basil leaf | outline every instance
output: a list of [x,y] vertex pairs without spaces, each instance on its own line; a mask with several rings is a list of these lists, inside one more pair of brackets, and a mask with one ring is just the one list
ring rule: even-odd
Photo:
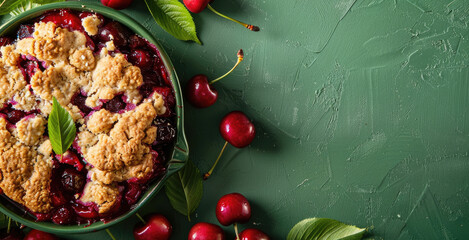
[[66,152],[73,142],[75,138],[76,134],[76,127],[74,122],[71,116],[67,110],[60,105],[55,97],[53,97],[53,103],[52,110],[49,116],[48,123],[48,128],[49,138],[51,142],[52,147],[55,153],[60,155]]
[[203,181],[199,170],[189,159],[186,164],[181,170],[170,177],[166,183],[165,188],[165,192],[173,208],[182,214],[188,216],[188,220],[191,221],[190,216],[198,207],[203,195]]
[[308,218],[310,219],[305,219],[296,224],[291,230],[287,236],[287,240],[335,240],[339,239],[348,240],[358,240],[362,238],[366,230],[365,228],[359,228],[355,226],[347,225],[336,220],[324,218]]
[[58,2],[62,2],[66,0],[22,0],[16,7],[16,8],[10,11],[10,15],[15,16],[23,12],[38,6],[43,5],[49,3]]
[[177,0],[144,0],[151,14],[157,23],[166,31],[172,35],[177,39],[186,41],[189,40],[193,41],[201,45],[201,43],[197,36],[195,24],[190,13],[189,12],[182,3]]

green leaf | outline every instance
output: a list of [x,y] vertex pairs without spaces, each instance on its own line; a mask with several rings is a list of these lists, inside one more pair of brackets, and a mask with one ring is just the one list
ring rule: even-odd
[[355,226],[347,225],[336,220],[324,218],[308,218],[310,219],[305,219],[296,224],[290,231],[287,237],[287,240],[336,240],[340,239],[345,240],[358,240],[362,238],[366,230],[365,228],[359,228]]
[[203,181],[199,170],[189,159],[186,164],[181,170],[170,177],[167,182],[165,186],[165,191],[168,198],[173,208],[182,214],[188,216],[190,222],[190,216],[198,207],[203,195]]
[[0,0],[0,15],[4,15],[9,13],[13,10],[20,4],[25,1],[23,0]]
[[178,39],[186,41],[189,40],[193,41],[201,45],[201,43],[197,36],[195,24],[190,13],[189,12],[182,3],[177,0],[145,0],[147,6],[151,14],[157,23],[166,31]]
[[0,229],[7,228],[8,224],[8,220],[9,218],[7,216],[2,213],[0,213]]
[[53,149],[55,153],[60,155],[66,152],[73,142],[75,138],[76,134],[76,127],[74,122],[71,116],[67,110],[60,105],[54,96],[52,110],[49,116],[48,123],[48,128],[49,136],[51,143]]
[[42,5],[49,3],[56,2],[61,2],[66,0],[0,0],[0,15],[4,15],[9,13],[12,15],[16,15],[22,12],[37,6]]

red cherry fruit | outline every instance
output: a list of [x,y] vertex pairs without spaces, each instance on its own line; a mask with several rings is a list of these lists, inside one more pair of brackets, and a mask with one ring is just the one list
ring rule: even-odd
[[167,240],[170,238],[172,231],[172,226],[170,222],[169,222],[167,218],[160,214],[154,214],[149,217],[145,225],[141,226],[136,226],[134,229],[134,238],[137,240]]
[[245,114],[239,111],[233,111],[225,116],[222,120],[220,124],[220,132],[222,136],[226,141],[217,159],[212,167],[208,172],[203,175],[203,179],[205,180],[209,178],[219,161],[228,143],[238,148],[243,148],[249,145],[253,140],[255,136],[255,128],[253,123],[249,120]]
[[257,229],[249,228],[250,229],[246,229],[240,233],[239,238],[240,236],[240,240],[270,240],[269,236],[268,236],[263,232]]
[[187,93],[186,95],[190,103],[194,106],[199,108],[203,108],[208,107],[212,105],[216,102],[218,96],[218,92],[214,87],[210,85],[206,75],[200,74],[195,76],[190,79],[187,85]]
[[34,229],[32,229],[26,236],[24,239],[25,240],[58,240],[58,236],[57,238],[55,235],[45,232]]
[[189,80],[187,84],[186,92],[186,96],[190,103],[194,106],[199,108],[203,108],[208,107],[212,105],[216,102],[218,95],[218,91],[211,85],[225,77],[233,71],[239,64],[243,60],[244,56],[243,50],[241,48],[237,54],[238,59],[237,62],[232,69],[220,77],[210,82],[208,82],[207,76],[202,74],[196,75]]
[[183,1],[185,5],[188,10],[194,13],[199,13],[204,10],[207,6],[209,4],[210,0],[183,0]]
[[105,6],[110,7],[114,9],[119,10],[127,8],[132,2],[132,0],[101,0],[101,3]]
[[252,122],[248,118],[245,114],[239,111],[233,111],[225,116],[222,120],[220,124],[220,132],[223,138],[228,142],[235,147],[239,148],[243,148],[249,145],[253,140],[255,136],[255,128]]
[[191,229],[189,233],[188,240],[225,240],[225,236],[223,231],[222,228],[216,225],[210,223],[202,222],[194,225]]
[[242,194],[238,193],[232,193],[222,196],[217,204],[216,209],[216,216],[218,220],[222,225],[226,226],[237,223],[244,223],[248,222],[251,216],[251,209],[250,205],[248,201]]

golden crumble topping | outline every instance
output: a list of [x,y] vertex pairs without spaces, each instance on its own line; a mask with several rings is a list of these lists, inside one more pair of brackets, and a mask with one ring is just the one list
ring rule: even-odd
[[105,185],[97,181],[93,181],[87,183],[84,189],[80,200],[85,203],[89,203],[91,202],[96,203],[99,208],[99,213],[105,213],[109,211],[115,203],[119,194],[119,192],[116,184]]
[[15,201],[28,207],[32,211],[42,213],[50,211],[52,207],[49,195],[50,178],[52,166],[52,161],[50,155],[44,155],[40,153],[33,148],[22,143],[20,139],[16,138],[7,127],[6,119],[0,118],[0,168],[1,176],[0,187],[8,197]]
[[85,104],[91,107],[97,107],[99,99],[109,100],[118,94],[124,92],[128,95],[137,92],[137,87],[143,84],[143,78],[139,68],[130,64],[125,58],[123,54],[118,53],[115,56],[107,55],[101,58],[97,61],[95,70],[93,71],[91,84],[85,88],[89,96]]
[[47,121],[41,116],[36,116],[34,117],[24,118],[17,123],[16,126],[18,134],[18,138],[20,142],[26,145],[31,146],[37,145],[42,138],[46,127]]
[[98,27],[101,23],[101,20],[95,15],[91,15],[82,19],[82,25],[87,33],[91,36],[93,36],[97,34],[98,32]]
[[[154,157],[151,147],[157,136],[157,127],[152,125],[154,118],[166,112],[163,97],[156,92],[143,101],[138,88],[144,83],[141,70],[127,61],[126,56],[120,53],[110,53],[116,49],[113,41],[107,42],[105,47],[97,55],[87,44],[87,38],[83,33],[58,27],[53,22],[39,22],[34,25],[33,37],[22,39],[0,48],[0,106],[10,102],[13,109],[32,112],[30,116],[24,117],[14,125],[7,122],[3,116],[0,117],[0,187],[9,198],[23,205],[33,212],[46,213],[53,209],[50,195],[53,150],[50,140],[45,135],[48,115],[51,113],[53,96],[70,113],[74,121],[80,124],[77,134],[76,143],[79,147],[84,160],[90,164],[87,168],[91,181],[87,183],[80,198],[83,203],[93,202],[97,204],[100,213],[107,213],[116,202],[119,194],[117,182],[138,178],[144,178],[153,171]],[[124,95],[127,102],[136,105],[135,109],[117,113],[103,109],[97,110],[106,102],[119,95]],[[92,15],[82,19],[82,26],[89,35],[96,35],[101,21],[97,16]],[[37,60],[42,66],[33,72],[23,73],[18,66],[24,58]],[[87,96],[84,101],[87,106],[96,110],[86,116],[73,102],[76,95],[81,93]],[[30,80],[29,84],[25,79],[26,74]]]
[[8,66],[3,63],[3,57],[0,61],[0,105],[6,102],[10,99],[17,93],[21,91],[26,87],[27,83],[24,79],[20,69],[15,66]]
[[156,137],[156,127],[151,125],[152,121],[157,115],[158,110],[154,108],[153,103],[148,102],[140,105],[136,109],[127,112],[120,115],[111,113],[106,110],[101,110],[93,114],[88,121],[87,124],[102,122],[79,133],[78,138],[78,143],[85,158],[94,168],[90,171],[95,177],[97,181],[103,184],[110,184],[114,182],[124,181],[133,178],[142,178],[148,175],[152,171],[153,165],[152,155],[150,145]]

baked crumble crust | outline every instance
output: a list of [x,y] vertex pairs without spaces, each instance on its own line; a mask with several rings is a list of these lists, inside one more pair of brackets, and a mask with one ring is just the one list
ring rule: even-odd
[[97,176],[96,180],[106,184],[114,182],[124,181],[133,178],[142,178],[151,172],[153,163],[150,145],[156,137],[156,127],[151,125],[159,110],[155,108],[153,103],[149,102],[141,104],[131,111],[121,114],[113,114],[108,111],[103,109],[93,114],[86,124],[101,123],[79,133],[78,138],[78,143],[85,158],[94,168],[89,172],[93,172]]
[[[56,97],[59,102],[71,115],[75,122],[82,124],[77,133],[77,142],[84,160],[90,164],[89,174],[91,181],[86,185],[80,198],[83,203],[93,202],[98,205],[100,213],[107,213],[115,203],[119,194],[117,182],[135,178],[143,178],[152,172],[154,156],[150,147],[157,135],[157,127],[152,125],[153,120],[166,112],[163,97],[156,92],[142,102],[142,97],[138,89],[143,83],[141,70],[127,61],[126,57],[120,53],[109,53],[116,48],[112,41],[107,42],[105,48],[96,56],[87,44],[87,39],[83,33],[58,27],[52,22],[39,22],[34,24],[35,30],[32,38],[24,38],[1,48],[0,69],[0,105],[13,100],[12,108],[25,111],[40,110],[36,115],[23,118],[14,125],[8,124],[4,117],[0,117],[0,187],[9,198],[23,205],[33,212],[46,213],[53,209],[49,194],[51,179],[53,151],[50,141],[44,134],[48,116],[52,109],[52,98]],[[127,102],[136,105],[135,109],[115,114],[103,108],[84,117],[78,107],[72,104],[73,97],[80,92],[86,93],[86,105],[91,108],[97,107],[123,93]],[[21,71],[17,66],[22,57],[37,59],[44,68],[37,69],[31,77],[29,85]],[[101,21],[93,15],[83,19],[82,24],[89,35],[96,35]]]
[[38,145],[43,137],[47,122],[42,116],[37,116],[33,117],[24,118],[17,123],[16,126],[18,138],[20,142],[28,146],[33,146]]
[[0,168],[1,176],[0,187],[4,192],[8,196],[13,200],[28,207],[32,211],[42,213],[46,213],[52,209],[51,200],[49,196],[49,187],[51,179],[52,160],[50,155],[44,155],[37,151],[32,147],[25,145],[7,129],[7,123],[4,118],[0,118]]
[[95,15],[91,15],[82,19],[82,25],[87,33],[91,36],[93,36],[97,34],[98,32],[98,27],[101,23],[101,20]]
[[98,181],[94,181],[92,180],[86,184],[81,197],[80,200],[85,203],[95,203],[99,209],[98,213],[105,213],[111,210],[117,199],[119,194],[117,184],[113,184],[107,185],[103,184]]
[[[26,87],[27,83],[25,80],[23,75],[18,67],[14,66],[9,66],[4,63],[3,56],[0,61],[0,104],[6,103],[10,99],[18,92],[22,91]],[[2,47],[3,50],[6,47]]]

